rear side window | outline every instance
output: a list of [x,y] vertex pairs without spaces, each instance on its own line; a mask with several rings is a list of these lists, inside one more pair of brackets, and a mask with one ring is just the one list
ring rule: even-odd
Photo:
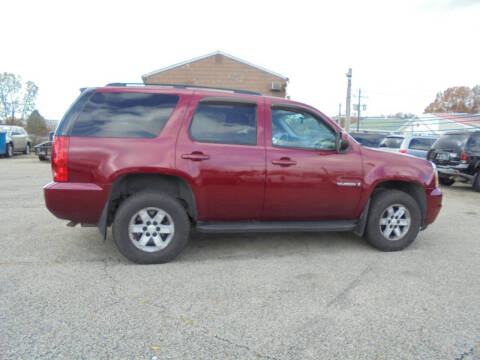
[[469,139],[467,143],[467,148],[469,152],[476,153],[480,153],[480,133],[475,133],[477,134],[473,134]]
[[163,94],[140,93],[136,92],[128,93],[96,92],[89,100],[84,107],[74,124],[71,134],[73,136],[108,137],[127,138],[154,138],[158,136],[178,103],[179,95]]
[[394,148],[400,148],[401,145],[404,139],[403,137],[387,137],[381,142],[379,147]]
[[419,138],[414,138],[410,140],[409,149],[416,150],[421,150],[428,151],[431,147],[435,141],[435,139]]
[[251,104],[230,104],[200,103],[197,108],[193,117],[190,127],[190,136],[195,140],[201,142],[206,142],[245,145],[255,145],[257,136],[256,133],[256,106]]

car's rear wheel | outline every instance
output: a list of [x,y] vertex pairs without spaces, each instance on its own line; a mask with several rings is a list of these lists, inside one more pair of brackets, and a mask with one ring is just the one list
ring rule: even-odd
[[478,192],[480,192],[480,170],[477,170],[477,172],[474,179],[473,186],[474,190]]
[[385,251],[396,251],[404,249],[414,241],[420,229],[421,221],[421,213],[417,202],[408,194],[402,191],[396,190],[384,190],[375,195],[372,201],[365,234],[366,239],[371,245],[380,250]]
[[455,180],[450,178],[444,177],[439,177],[439,182],[441,185],[448,186],[452,186],[450,185],[454,184]]
[[12,157],[13,155],[13,145],[10,143],[9,142],[6,146],[6,157]]
[[115,243],[123,255],[134,262],[144,264],[163,263],[172,260],[181,252],[188,240],[190,229],[190,222],[185,209],[175,198],[165,194],[145,191],[130,196],[122,203],[115,216],[113,227],[113,235]]
[[24,154],[30,154],[30,143],[27,143],[24,151]]

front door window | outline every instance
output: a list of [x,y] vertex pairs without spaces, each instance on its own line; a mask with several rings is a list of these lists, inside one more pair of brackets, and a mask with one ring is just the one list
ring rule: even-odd
[[334,131],[323,123],[308,113],[282,109],[272,109],[272,146],[279,147],[305,149],[327,151],[335,151],[336,136]]

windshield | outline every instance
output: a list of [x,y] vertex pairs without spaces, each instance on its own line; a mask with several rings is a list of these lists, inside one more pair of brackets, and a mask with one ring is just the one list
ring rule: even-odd
[[433,148],[437,149],[457,151],[461,151],[465,145],[466,142],[470,134],[460,133],[462,134],[444,134],[441,138],[437,140],[433,146]]
[[404,139],[403,137],[387,137],[380,143],[380,147],[393,148],[397,149],[398,147],[399,149]]

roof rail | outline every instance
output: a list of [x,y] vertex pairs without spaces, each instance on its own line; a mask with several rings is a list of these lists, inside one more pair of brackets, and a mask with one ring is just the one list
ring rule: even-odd
[[122,83],[118,82],[116,83],[109,83],[105,86],[119,87],[124,86],[126,87],[129,86],[163,86],[176,88],[183,89],[187,89],[192,88],[218,90],[224,91],[228,91],[241,94],[260,95],[260,93],[248,90],[235,89],[229,88],[215,87],[196,85],[179,84],[159,83],[147,83],[149,84],[141,83]]

